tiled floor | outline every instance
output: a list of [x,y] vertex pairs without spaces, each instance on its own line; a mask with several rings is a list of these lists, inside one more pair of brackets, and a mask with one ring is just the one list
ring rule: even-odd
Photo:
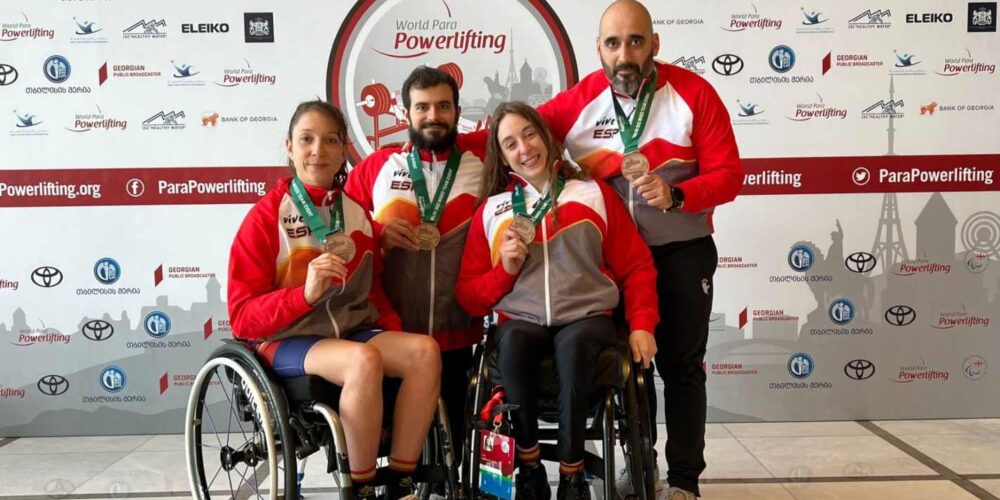
[[[1000,499],[1000,419],[958,420],[728,424],[709,424],[706,437],[706,460],[709,465],[702,477],[704,499],[733,500],[850,499]],[[189,497],[182,435],[55,438],[0,438],[0,499],[72,499]],[[325,474],[325,459],[319,454],[308,461],[305,498],[330,498],[335,482]],[[555,467],[550,465],[550,479],[556,483]],[[661,454],[659,468],[667,468]]]

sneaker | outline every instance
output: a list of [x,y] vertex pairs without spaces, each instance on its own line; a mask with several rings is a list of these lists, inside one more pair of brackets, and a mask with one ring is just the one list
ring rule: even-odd
[[547,480],[547,475],[544,466],[539,463],[532,467],[527,467],[523,466],[519,467],[515,482],[515,497],[519,500],[549,500],[551,497],[551,489]]
[[582,472],[575,474],[560,474],[560,479],[557,494],[557,500],[590,500],[591,498],[589,487]]
[[696,500],[697,496],[692,492],[676,487],[671,487],[668,491],[667,496],[667,500]]
[[376,500],[377,498],[375,486],[370,484],[366,484],[362,486],[357,488],[355,494],[356,498],[360,500]]
[[[631,476],[627,468],[622,468],[619,471],[615,484],[615,488],[619,498],[626,498],[635,494],[631,480]],[[664,489],[664,485],[660,478],[659,468],[657,467],[654,471],[654,477],[655,493],[658,498],[661,495]]]

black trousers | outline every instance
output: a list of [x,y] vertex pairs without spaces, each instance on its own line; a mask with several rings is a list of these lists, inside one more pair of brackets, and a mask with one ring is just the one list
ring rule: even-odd
[[446,406],[450,425],[450,430],[457,461],[463,458],[462,448],[466,430],[465,426],[466,418],[466,398],[473,359],[473,347],[468,347],[441,352],[442,366],[441,397]]
[[[655,366],[664,383],[665,418],[668,437],[665,447],[665,454],[668,467],[667,482],[672,486],[679,487],[699,495],[698,480],[706,466],[704,458],[707,398],[706,389],[706,374],[703,367],[708,337],[708,328],[714,292],[713,276],[716,270],[718,258],[717,250],[711,235],[697,239],[651,247],[656,268],[660,321],[655,334],[658,350],[655,359]],[[657,404],[652,367],[645,375],[650,403],[651,421],[656,422]],[[653,440],[657,439],[656,426],[652,425]]]
[[497,328],[498,359],[508,403],[520,406],[513,413],[513,432],[517,445],[522,448],[533,447],[538,441],[538,379],[541,360],[548,354],[553,354],[559,381],[559,432],[558,449],[559,459],[565,463],[574,463],[583,459],[584,447],[584,435],[589,400],[592,390],[597,358],[602,350],[616,343],[616,333],[611,317],[602,315],[586,318],[560,327],[548,327],[518,320],[507,320]]

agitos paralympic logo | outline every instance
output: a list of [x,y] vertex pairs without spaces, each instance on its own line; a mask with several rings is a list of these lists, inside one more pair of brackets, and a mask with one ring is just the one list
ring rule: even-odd
[[430,8],[422,4],[384,0],[362,0],[355,4],[334,41],[327,74],[328,100],[346,112],[351,136],[349,154],[355,162],[385,143],[405,140],[406,129],[399,90],[403,81],[413,68],[422,64],[442,69],[454,77],[460,88],[462,112],[459,123],[460,132],[472,131],[488,126],[488,119],[499,102],[521,100],[534,105],[541,104],[576,82],[578,77],[574,53],[568,37],[555,12],[542,0],[502,0],[476,5],[443,0]]

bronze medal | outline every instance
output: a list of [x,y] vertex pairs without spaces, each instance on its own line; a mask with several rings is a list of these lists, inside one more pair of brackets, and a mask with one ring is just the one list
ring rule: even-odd
[[629,182],[633,182],[650,171],[650,166],[647,158],[644,154],[637,152],[626,154],[621,163],[621,170],[622,174]]
[[336,233],[327,236],[324,245],[324,251],[339,257],[347,263],[351,262],[356,253],[356,245],[351,237],[343,233]]
[[416,231],[420,249],[426,251],[434,249],[439,244],[441,236],[439,231],[435,224],[424,222],[417,226]]
[[530,218],[522,215],[516,215],[510,225],[510,229],[515,232],[520,239],[522,241],[526,244],[530,244],[534,241],[536,232],[535,225]]

